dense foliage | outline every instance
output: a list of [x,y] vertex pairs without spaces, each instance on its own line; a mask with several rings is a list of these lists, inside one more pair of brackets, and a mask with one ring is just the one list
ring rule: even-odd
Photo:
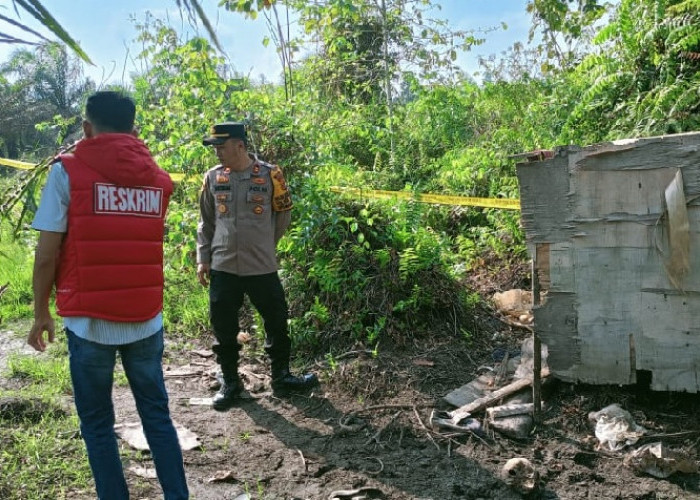
[[[358,344],[373,349],[385,339],[398,345],[420,335],[472,335],[471,315],[480,298],[465,286],[465,278],[485,253],[526,258],[517,211],[430,206],[407,202],[355,199],[337,194],[335,186],[487,197],[519,197],[512,154],[569,143],[585,144],[614,138],[698,130],[700,115],[700,4],[695,0],[623,0],[613,5],[591,0],[538,0],[530,3],[534,31],[543,33],[538,46],[516,45],[502,57],[483,61],[483,80],[479,84],[453,66],[456,52],[482,42],[471,33],[455,32],[431,14],[431,0],[344,1],[234,1],[221,2],[225,9],[249,15],[268,15],[271,37],[282,55],[281,84],[276,74],[256,82],[235,73],[206,38],[181,39],[173,28],[149,17],[138,25],[144,71],[128,84],[139,105],[139,132],[165,169],[183,175],[168,216],[166,318],[170,329],[192,337],[207,330],[206,291],[195,283],[193,263],[197,215],[196,202],[202,174],[216,162],[212,152],[200,144],[211,123],[223,120],[245,120],[249,124],[253,148],[262,158],[282,165],[295,195],[293,226],[279,246],[292,315],[292,335],[302,351],[314,356]],[[89,86],[61,52],[53,52],[55,64],[42,58],[44,49],[18,53],[2,67],[22,77],[0,79],[0,91],[21,105],[46,86],[50,75],[65,75],[64,86],[52,94],[66,99],[50,109],[62,119],[47,116],[35,119],[67,128]],[[305,29],[296,39],[287,38],[279,8],[293,11]],[[6,155],[14,138],[2,132]],[[305,58],[296,57],[306,45]]]

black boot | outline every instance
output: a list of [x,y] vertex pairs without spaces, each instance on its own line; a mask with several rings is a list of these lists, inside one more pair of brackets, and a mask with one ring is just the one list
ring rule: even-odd
[[218,411],[225,411],[232,407],[238,399],[238,397],[242,391],[243,387],[237,374],[232,376],[225,374],[220,388],[213,398],[212,403],[213,408]]
[[315,386],[318,382],[317,375],[310,373],[297,376],[290,373],[289,369],[274,370],[272,374],[272,379],[271,386],[274,393],[282,395],[297,392],[303,392]]

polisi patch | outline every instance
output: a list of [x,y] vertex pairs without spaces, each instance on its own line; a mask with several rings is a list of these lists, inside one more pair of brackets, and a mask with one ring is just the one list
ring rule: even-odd
[[94,212],[97,214],[120,215],[128,215],[157,218],[162,216],[163,200],[163,191],[161,188],[149,187],[126,187],[103,183],[94,183]]

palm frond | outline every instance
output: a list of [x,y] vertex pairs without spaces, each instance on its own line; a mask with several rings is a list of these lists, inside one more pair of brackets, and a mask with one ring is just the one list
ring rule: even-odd
[[18,38],[14,36],[4,33],[0,32],[0,43],[20,44],[31,45],[39,45],[39,43],[26,40]]
[[0,15],[0,20],[1,20],[9,24],[19,28],[24,31],[32,34],[36,36],[45,41],[50,41],[40,33],[25,25],[15,20],[1,14]]
[[77,54],[81,59],[90,64],[94,64],[79,45],[65,30],[42,4],[39,0],[13,0],[14,4],[19,6],[31,15],[54,34]]
[[[33,199],[37,184],[53,162],[55,157],[61,154],[69,152],[74,148],[77,143],[74,143],[66,147],[58,150],[57,154],[49,156],[40,162],[31,170],[24,171],[19,177],[17,181],[8,187],[4,192],[0,193],[0,217],[9,220],[13,219],[13,209],[23,200],[28,198]],[[13,225],[15,234],[19,230],[27,213],[28,203],[24,203],[20,214]]]
[[222,47],[210,22],[207,17],[198,0],[175,0],[177,5],[180,9],[184,9],[192,16],[193,12],[199,18],[206,30],[211,40],[220,52],[224,52]]
[[675,15],[688,14],[696,14],[700,12],[700,0],[684,0],[678,4],[669,6],[668,11]]

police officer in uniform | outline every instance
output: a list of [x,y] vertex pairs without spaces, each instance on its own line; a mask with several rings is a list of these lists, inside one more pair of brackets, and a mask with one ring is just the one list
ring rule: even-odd
[[237,122],[225,122],[213,126],[209,137],[203,139],[203,145],[213,145],[220,163],[205,174],[199,201],[200,213],[197,236],[197,274],[201,285],[209,286],[210,304],[210,319],[217,343],[213,347],[223,374],[223,384],[213,400],[213,407],[221,412],[233,406],[242,389],[242,384],[238,376],[238,365],[240,346],[237,341],[239,330],[238,312],[246,294],[263,319],[266,336],[265,349],[271,360],[272,388],[276,394],[304,391],[318,382],[314,374],[292,375],[289,370],[290,350],[287,321],[288,309],[284,291],[278,275],[276,245],[290,224],[292,203],[282,172],[279,167],[264,162],[247,152],[247,136],[244,124]]

